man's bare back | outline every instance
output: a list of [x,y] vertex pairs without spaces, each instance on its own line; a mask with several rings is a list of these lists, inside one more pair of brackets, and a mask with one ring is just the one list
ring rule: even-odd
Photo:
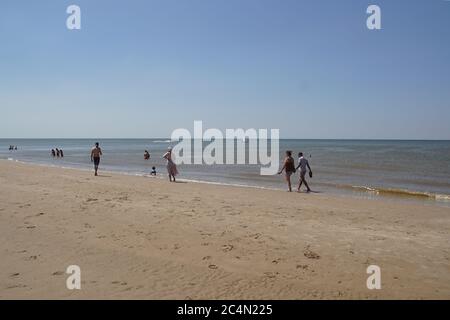
[[101,148],[96,146],[97,147],[93,147],[91,151],[91,157],[94,158],[99,158],[102,154]]

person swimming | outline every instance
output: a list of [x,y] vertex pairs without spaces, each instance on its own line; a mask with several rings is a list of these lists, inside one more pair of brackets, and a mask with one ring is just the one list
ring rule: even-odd
[[150,159],[150,155],[148,151],[146,149],[144,152],[144,158],[145,160],[149,160]]

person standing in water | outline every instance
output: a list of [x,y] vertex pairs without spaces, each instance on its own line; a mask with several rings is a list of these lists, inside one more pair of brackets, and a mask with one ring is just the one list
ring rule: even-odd
[[289,193],[290,192],[292,192],[291,181],[291,176],[295,171],[295,165],[294,160],[292,156],[292,152],[288,150],[287,152],[286,150],[286,157],[284,161],[282,169],[277,173],[280,174],[284,171],[285,171],[285,178],[288,184]]
[[302,185],[302,183],[304,183],[307,189],[307,192],[310,192],[311,190],[305,179],[306,171],[307,167],[309,170],[309,176],[312,177],[312,172],[311,168],[307,159],[305,158],[304,157],[302,152],[298,153],[299,159],[298,165],[296,169],[300,168],[300,174],[298,190],[296,191],[300,192],[300,189]]
[[172,148],[169,147],[167,152],[163,155],[163,158],[167,160],[167,169],[169,177],[170,182],[176,182],[175,176],[178,174],[177,168],[175,163],[173,162],[172,157]]
[[95,145],[96,146],[92,148],[91,153],[91,162],[94,162],[95,176],[99,175],[97,174],[100,161],[100,157],[102,156],[102,151],[100,147],[98,142],[96,142]]

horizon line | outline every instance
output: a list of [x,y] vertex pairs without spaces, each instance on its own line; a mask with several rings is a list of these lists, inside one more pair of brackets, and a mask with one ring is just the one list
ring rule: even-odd
[[[346,140],[375,141],[450,141],[450,138],[445,139],[441,138],[279,138],[279,140]],[[168,137],[136,138],[128,138],[108,137],[86,138],[87,137],[79,138],[66,138],[68,137],[58,138],[53,137],[49,138],[40,138],[42,137],[34,138],[27,138],[23,137],[19,138],[18,137],[10,138],[4,138],[0,137],[0,140],[9,140],[7,139],[16,140],[63,140],[61,139],[70,140],[154,140],[158,139],[167,140],[172,140]],[[219,139],[222,140],[232,140],[230,139]],[[174,140],[173,142],[177,142],[180,140]],[[254,139],[247,138],[247,140],[252,140]],[[191,140],[195,140],[192,137]],[[267,140],[271,140],[269,137]]]

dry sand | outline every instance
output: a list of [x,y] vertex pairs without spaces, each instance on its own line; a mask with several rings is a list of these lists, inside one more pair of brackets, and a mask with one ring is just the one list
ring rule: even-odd
[[[450,273],[449,248],[450,208],[333,196],[322,194],[304,194],[192,183],[170,183],[164,180],[107,173],[95,178],[91,172],[20,164],[9,161],[0,161],[0,298],[45,298],[79,299],[83,298],[174,299],[362,299],[396,298],[405,299],[426,298],[450,299]],[[382,290],[368,290],[366,286],[366,268],[372,263],[381,267]],[[82,290],[67,290],[65,268],[75,264],[81,267]]]

